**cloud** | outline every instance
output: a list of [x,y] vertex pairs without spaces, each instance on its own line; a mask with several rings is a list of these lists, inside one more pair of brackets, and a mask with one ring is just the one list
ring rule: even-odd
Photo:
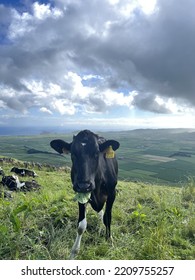
[[150,5],[146,5],[146,1],[140,0],[104,0],[68,1],[55,0],[50,4],[42,4],[35,2],[27,8],[19,10],[0,5],[0,23],[3,27],[0,32],[0,108],[7,108],[25,114],[33,108],[37,108],[43,113],[73,116],[77,114],[81,115],[112,112],[116,107],[131,110],[135,108],[161,114],[168,114],[182,112],[186,112],[188,108],[195,108],[195,100],[194,96],[195,82],[194,76],[195,62],[194,58],[195,40],[194,34],[195,24],[195,18],[193,13],[195,6],[194,1],[190,0],[171,1],[167,0],[150,1]]
[[138,107],[141,109],[150,111],[156,113],[166,114],[171,113],[171,110],[168,108],[166,103],[162,102],[158,102],[159,100],[155,98],[155,100],[153,94],[150,94],[146,93],[142,95],[141,94],[137,94],[134,98],[133,103],[133,105]]
[[[123,20],[115,24],[108,36],[107,46],[109,46],[109,50],[104,57],[106,61],[110,64],[112,68],[119,85],[121,80],[125,80],[139,92],[139,99],[143,101],[142,96],[146,94],[144,98],[148,99],[148,92],[150,92],[150,99],[155,100],[156,94],[165,97],[175,98],[179,103],[183,102],[191,106],[195,105],[194,93],[195,85],[195,81],[193,75],[195,64],[194,55],[195,39],[192,35],[195,27],[195,19],[193,15],[194,2],[189,0],[187,1],[164,1],[158,1],[158,8],[156,12],[149,16],[142,13],[135,14],[133,19]],[[138,102],[137,106],[141,105],[142,109],[142,103]],[[152,107],[148,104],[148,110]]]
[[54,7],[53,9],[50,4],[39,4],[38,2],[34,2],[31,7],[31,13],[27,12],[23,12],[22,14],[13,8],[11,12],[12,17],[11,22],[9,29],[8,36],[10,40],[14,40],[20,38],[29,34],[29,33],[36,32],[36,28],[46,21],[51,20],[56,20],[61,17],[63,16],[63,12],[59,9]]
[[44,107],[41,107],[40,110],[41,112],[46,113],[52,115],[53,113],[48,109]]

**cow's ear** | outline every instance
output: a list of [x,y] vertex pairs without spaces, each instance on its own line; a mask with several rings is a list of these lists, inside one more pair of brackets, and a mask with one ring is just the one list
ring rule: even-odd
[[114,140],[107,140],[107,141],[99,145],[100,152],[104,152],[105,151],[111,146],[114,151],[118,149],[120,145],[120,143],[118,141]]
[[66,154],[70,152],[71,147],[71,143],[68,143],[60,139],[55,139],[57,140],[53,140],[50,142],[50,146],[56,151],[61,154],[64,153]]

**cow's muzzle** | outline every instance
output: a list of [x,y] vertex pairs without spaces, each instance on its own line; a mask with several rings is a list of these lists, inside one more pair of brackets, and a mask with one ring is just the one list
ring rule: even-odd
[[73,188],[75,192],[86,193],[91,191],[94,190],[95,187],[94,186],[91,182],[82,182],[74,184]]

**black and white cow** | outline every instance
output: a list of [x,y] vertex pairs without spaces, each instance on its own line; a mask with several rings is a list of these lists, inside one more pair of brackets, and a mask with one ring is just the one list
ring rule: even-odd
[[9,190],[13,191],[17,191],[22,189],[23,186],[24,188],[25,184],[24,182],[21,183],[16,175],[6,176],[3,175],[2,180],[1,182],[3,186],[7,186]]
[[38,176],[35,172],[35,171],[22,168],[13,167],[10,171],[11,172],[13,172],[21,176],[29,176],[34,177]]
[[0,166],[0,175],[4,176],[5,174],[2,168]]
[[[78,193],[86,193],[90,194],[87,202],[82,203],[78,201],[79,210],[78,229],[77,236],[71,252],[70,259],[74,258],[79,251],[82,235],[86,229],[87,225],[86,214],[86,209],[87,203],[90,203],[93,209],[102,215],[106,230],[106,238],[111,238],[111,216],[112,208],[115,198],[115,187],[117,183],[118,170],[118,166],[114,151],[118,149],[120,145],[116,140],[107,140],[99,136],[88,130],[85,130],[78,133],[77,135],[73,137],[73,141],[69,143],[59,139],[53,140],[50,144],[52,148],[61,154],[70,152],[72,161],[71,176],[74,191]],[[106,202],[105,212],[104,214],[102,209]]]
[[[0,183],[1,184],[4,186],[5,186],[11,191],[21,191],[25,192],[33,190],[38,190],[42,187],[34,180],[30,181],[21,181],[21,183],[18,177],[19,176],[13,175],[9,176],[5,176],[5,174],[2,168],[0,166],[0,174],[2,177],[2,179]],[[3,193],[6,194],[6,192]],[[7,196],[10,197],[10,195]],[[1,194],[0,196],[1,198]]]

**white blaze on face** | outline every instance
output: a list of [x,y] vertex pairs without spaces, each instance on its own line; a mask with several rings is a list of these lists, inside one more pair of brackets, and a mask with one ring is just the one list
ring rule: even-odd
[[86,147],[86,143],[83,142],[83,143],[80,144],[84,147],[85,145]]

